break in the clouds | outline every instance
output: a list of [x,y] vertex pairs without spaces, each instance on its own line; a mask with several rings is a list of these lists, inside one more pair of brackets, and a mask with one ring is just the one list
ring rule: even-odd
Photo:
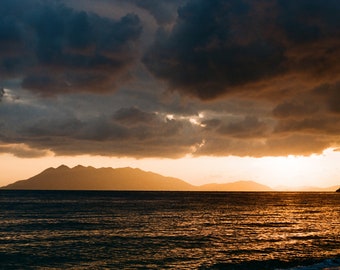
[[53,153],[59,155],[91,154],[96,155],[146,157],[179,157],[187,155],[220,155],[257,156],[319,153],[328,147],[339,148],[340,142],[340,21],[338,17],[340,6],[339,0],[222,0],[148,0],[144,1],[130,0],[67,1],[3,0],[0,4],[0,89],[0,151],[23,157],[36,156]]

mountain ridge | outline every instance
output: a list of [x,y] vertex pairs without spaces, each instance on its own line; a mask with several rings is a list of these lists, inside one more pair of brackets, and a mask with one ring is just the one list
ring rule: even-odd
[[48,190],[191,190],[192,186],[182,180],[170,177],[163,176],[150,172],[146,172],[136,168],[120,168],[114,169],[109,167],[105,168],[101,168],[85,167],[80,165],[70,168],[65,165],[62,165],[56,168],[48,168],[36,175],[25,180],[18,181],[1,188],[4,189],[25,189]]
[[299,186],[295,187],[281,186],[276,187],[275,190],[285,192],[332,192],[338,190],[336,189],[340,189],[340,185],[337,185],[333,186],[325,187],[307,186]]
[[198,187],[200,190],[205,191],[241,191],[274,191],[270,187],[263,185],[253,181],[247,180],[242,180],[238,181],[229,183],[211,183],[202,185]]
[[71,168],[65,165],[61,165],[56,168],[51,167],[46,169],[38,174],[25,180],[20,180],[0,188],[4,189],[45,190],[137,190],[142,190],[177,191],[273,191],[268,186],[262,185],[253,181],[240,181],[220,184],[214,183],[198,186],[192,185],[180,179],[161,175],[156,173],[142,170],[138,168],[125,167],[121,168],[112,168],[110,167],[96,168],[89,166],[87,167],[80,165]]

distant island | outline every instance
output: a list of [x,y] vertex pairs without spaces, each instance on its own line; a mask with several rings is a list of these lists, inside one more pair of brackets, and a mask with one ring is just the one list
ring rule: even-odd
[[196,186],[177,178],[164,176],[151,172],[147,172],[140,169],[127,167],[125,168],[103,168],[85,167],[80,165],[70,168],[64,165],[54,168],[49,168],[34,176],[28,179],[18,181],[0,188],[8,190],[115,190],[138,191],[248,191],[252,192],[269,191],[295,191],[306,192],[310,191],[319,192],[340,192],[340,186],[334,186],[325,188],[304,186],[292,188],[280,186],[274,189],[274,190],[267,186],[253,181],[238,181],[230,183],[212,183]]
[[337,186],[324,187],[306,186],[290,187],[280,186],[275,188],[275,190],[279,191],[294,192],[333,192],[337,190],[340,186],[339,185]]
[[273,191],[270,187],[251,181],[239,181],[231,183],[219,184],[212,183],[200,186],[194,186],[180,179],[171,177],[167,177],[151,172],[147,172],[139,169],[129,168],[102,168],[86,167],[79,165],[73,168],[62,165],[57,168],[49,168],[45,170],[37,175],[25,180],[18,181],[3,187],[1,189],[22,190],[123,190],[165,191]]

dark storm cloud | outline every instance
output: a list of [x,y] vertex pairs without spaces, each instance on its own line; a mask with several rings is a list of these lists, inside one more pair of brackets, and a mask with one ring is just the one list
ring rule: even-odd
[[287,118],[291,117],[296,118],[311,116],[316,114],[319,110],[319,106],[320,105],[315,102],[310,101],[303,99],[298,99],[300,100],[283,101],[285,102],[279,104],[274,108],[273,113],[274,116],[280,118]]
[[340,2],[336,0],[326,1],[315,0],[287,1],[262,1],[230,0],[226,1],[216,0],[211,1],[194,0],[179,9],[176,24],[170,31],[160,29],[154,44],[144,57],[144,62],[152,73],[168,82],[171,88],[186,94],[204,99],[212,99],[238,90],[238,86],[257,82],[290,74],[302,73],[308,76],[317,76],[324,80],[327,76],[336,75],[339,70],[339,46],[340,38],[339,34],[340,24],[338,17],[340,9]]
[[5,92],[3,88],[0,88],[0,102],[1,102],[3,97],[5,94]]
[[[127,0],[135,4],[139,7],[148,10],[152,16],[156,19],[157,23],[161,25],[171,23],[176,20],[176,15],[177,9],[179,5],[184,3],[186,1],[180,0],[161,0],[163,1],[155,0],[144,0],[142,1],[138,0]],[[126,2],[126,0],[122,1]]]
[[[96,155],[144,157],[165,157],[176,158],[191,154],[196,156],[203,155],[223,156],[227,155],[248,156],[283,155],[291,154],[308,155],[312,153],[319,153],[326,148],[340,144],[338,136],[340,123],[336,115],[331,113],[325,119],[326,109],[319,118],[314,117],[306,118],[300,115],[300,118],[282,117],[277,121],[268,115],[254,117],[260,113],[255,113],[254,108],[239,110],[236,113],[206,110],[202,115],[198,111],[194,114],[178,114],[174,111],[165,111],[161,112],[135,106],[99,111],[90,111],[84,116],[88,104],[82,108],[80,104],[85,100],[73,101],[74,106],[63,109],[66,101],[56,104],[53,98],[48,106],[4,99],[0,107],[0,140],[2,144],[2,150],[17,155],[20,149],[34,157],[33,150],[37,150],[39,154],[53,153],[59,155],[91,154]],[[106,106],[102,99],[102,106]]]
[[171,157],[175,158],[183,156],[191,152],[194,145],[201,143],[201,137],[198,133],[197,126],[191,124],[188,119],[168,119],[165,114],[133,107],[123,107],[110,113],[91,113],[86,117],[82,116],[84,111],[79,114],[79,108],[68,108],[63,110],[63,104],[57,105],[53,98],[49,106],[26,103],[5,101],[0,108],[0,151],[11,153],[17,156],[35,157],[41,155],[53,153],[57,155],[78,155],[86,153],[96,155],[146,157]]
[[239,156],[255,156],[320,153],[327,147],[340,148],[340,100],[339,77],[340,71],[339,0],[190,0],[186,1],[174,0],[98,0],[95,7],[92,1],[2,0],[0,4],[0,89],[4,86],[4,92],[0,92],[0,150],[20,156],[37,156],[52,152],[58,155],[86,154],[116,156],[149,157],[181,157],[186,155]]
[[228,136],[239,138],[249,138],[266,137],[264,136],[268,134],[268,128],[266,124],[255,117],[253,116],[248,116],[246,117],[240,121],[234,122],[232,122],[226,125],[222,125],[218,130],[218,133]]
[[48,151],[43,150],[33,149],[23,144],[18,144],[10,145],[12,144],[6,145],[1,145],[0,143],[0,153],[10,153],[17,157],[22,158],[34,158],[43,157],[50,153],[48,153]]
[[292,135],[277,137],[273,136],[266,139],[247,139],[247,140],[235,138],[226,140],[223,138],[218,137],[213,140],[207,140],[204,146],[200,148],[194,153],[196,156],[205,155],[221,156],[232,155],[244,157],[245,156],[257,157],[270,156],[302,155],[309,155],[317,153],[320,154],[326,148],[333,146],[327,138],[323,136],[308,135],[300,134],[292,134]]
[[289,40],[295,43],[300,43],[305,44],[314,41],[318,41],[328,37],[338,37],[339,33],[338,25],[339,26],[338,14],[340,7],[338,0],[330,0],[326,2],[318,0],[310,0],[292,1],[278,0],[278,5],[280,9],[278,20],[282,26]]
[[21,130],[22,134],[38,139],[38,138],[57,137],[69,137],[73,134],[77,134],[80,128],[82,128],[83,124],[82,122],[76,119],[71,119],[71,117],[67,119],[57,118],[53,119],[53,115],[48,119],[40,119],[33,123],[32,123],[27,127],[23,126]]
[[275,130],[275,133],[284,133],[289,134],[294,133],[298,133],[314,135],[322,135],[322,134],[331,136],[335,136],[340,133],[340,119],[335,117],[326,117],[324,116],[322,117],[306,118],[298,120],[292,119],[284,121],[281,121]]
[[334,83],[326,83],[321,85],[317,87],[313,90],[313,94],[317,95],[318,100],[325,101],[326,104],[331,112],[338,114],[340,113],[340,81],[338,81]]
[[157,117],[155,113],[152,113],[144,112],[139,109],[135,107],[131,107],[133,108],[122,108],[117,111],[113,116],[114,120],[115,120],[120,123],[129,125],[140,124],[140,123],[149,124],[154,122],[157,121]]
[[3,0],[0,5],[0,67],[3,77],[23,77],[22,87],[46,95],[79,91],[100,92],[108,92],[113,90],[117,79],[135,59],[137,52],[137,44],[142,30],[142,26],[139,17],[133,14],[127,14],[117,20],[105,18],[95,14],[77,11],[56,2],[44,1],[13,1]]

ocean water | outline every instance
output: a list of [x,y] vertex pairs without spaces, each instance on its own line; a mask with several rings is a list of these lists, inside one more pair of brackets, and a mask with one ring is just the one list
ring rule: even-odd
[[80,191],[12,191],[0,190],[0,269],[302,269],[340,269],[340,193],[261,193],[195,192],[130,192]]

